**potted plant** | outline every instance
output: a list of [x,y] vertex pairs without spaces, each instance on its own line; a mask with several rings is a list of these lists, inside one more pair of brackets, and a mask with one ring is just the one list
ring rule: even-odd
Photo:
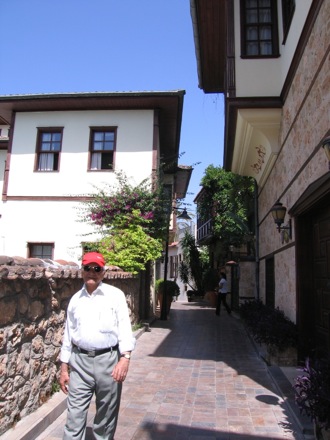
[[314,424],[315,434],[315,438],[319,440],[326,440],[330,439],[330,364],[329,360],[317,359],[313,361],[309,358],[307,358],[301,374],[296,378],[293,386],[295,391],[295,401],[301,412],[305,414],[311,418]]
[[194,294],[195,296],[195,291],[193,290],[188,290],[186,293],[188,301],[188,302],[192,302],[193,300]]
[[169,280],[164,281],[164,279],[158,279],[155,283],[155,291],[157,295],[160,308],[161,311],[162,307],[163,295],[164,291],[166,291],[166,296],[167,300],[166,304],[167,308],[167,314],[169,313],[172,301],[174,296],[178,296],[180,293],[180,289],[178,285],[175,281]]

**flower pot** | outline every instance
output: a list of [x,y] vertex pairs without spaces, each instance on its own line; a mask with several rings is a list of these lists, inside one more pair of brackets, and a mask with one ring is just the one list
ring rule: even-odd
[[192,302],[193,300],[194,295],[194,291],[192,290],[188,290],[186,294],[187,294],[187,296],[188,302]]
[[[169,314],[171,306],[172,300],[172,296],[168,295],[167,294],[166,309],[167,315]],[[158,301],[160,309],[160,313],[162,311],[163,295],[164,294],[159,292],[158,295]]]
[[216,307],[217,301],[217,296],[215,292],[213,291],[209,291],[205,293],[204,299],[209,303],[211,307]]

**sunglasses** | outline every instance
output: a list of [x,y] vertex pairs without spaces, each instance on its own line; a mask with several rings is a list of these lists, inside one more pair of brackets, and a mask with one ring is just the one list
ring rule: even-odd
[[102,270],[103,272],[103,268],[99,266],[94,266],[84,265],[83,268],[84,271],[89,272],[91,270],[92,270],[97,273],[101,272]]

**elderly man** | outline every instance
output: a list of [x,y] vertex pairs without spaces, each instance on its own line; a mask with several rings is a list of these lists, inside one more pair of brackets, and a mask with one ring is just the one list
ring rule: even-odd
[[116,429],[122,388],[122,384],[128,373],[131,353],[135,345],[135,340],[132,334],[131,325],[125,295],[120,289],[103,283],[105,261],[101,253],[94,252],[84,254],[82,262],[82,276],[84,283],[82,289],[75,293],[69,302],[63,343],[60,356],[61,361],[60,384],[62,391],[68,395],[67,403],[68,411],[63,440],[81,440],[85,438],[87,413],[93,394],[96,396],[96,413],[93,425],[95,440],[112,440]]

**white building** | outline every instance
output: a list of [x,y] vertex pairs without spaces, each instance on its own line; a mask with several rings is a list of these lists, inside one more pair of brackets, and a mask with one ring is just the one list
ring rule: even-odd
[[9,256],[36,257],[79,262],[82,252],[82,243],[98,238],[87,234],[92,232],[90,225],[79,221],[79,209],[86,197],[94,193],[105,184],[115,184],[116,178],[114,171],[123,171],[136,185],[157,171],[161,162],[171,163],[165,182],[173,186],[173,196],[184,197],[192,170],[183,174],[188,178],[176,178],[183,104],[184,90],[164,92],[86,93],[0,96],[0,172],[2,191],[2,200],[0,204],[0,254]]

